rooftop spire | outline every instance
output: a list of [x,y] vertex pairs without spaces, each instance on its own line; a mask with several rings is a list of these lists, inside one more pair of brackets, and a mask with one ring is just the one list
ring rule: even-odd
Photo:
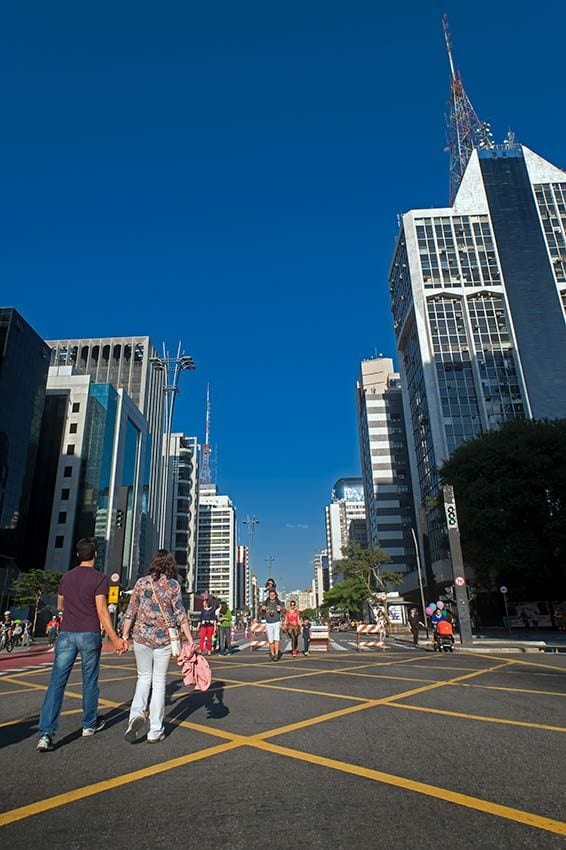
[[200,484],[208,485],[212,483],[212,473],[210,461],[211,452],[210,437],[210,416],[211,412],[210,393],[210,385],[207,383],[206,406],[205,433],[205,441],[202,447],[199,481]]
[[452,46],[447,17],[445,14],[442,21],[451,74],[451,86],[450,109],[448,122],[449,130],[450,176],[450,201],[452,205],[470,157],[474,148],[485,149],[494,148],[489,124],[481,122],[464,89],[459,71],[455,67],[452,52]]

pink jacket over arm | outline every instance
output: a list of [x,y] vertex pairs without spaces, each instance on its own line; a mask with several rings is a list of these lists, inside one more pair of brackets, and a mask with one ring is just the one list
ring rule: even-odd
[[181,652],[177,659],[177,664],[181,667],[181,671],[183,675],[183,681],[185,686],[194,685],[196,691],[206,691],[210,686],[212,679],[212,674],[211,669],[206,659],[187,644],[182,644]]

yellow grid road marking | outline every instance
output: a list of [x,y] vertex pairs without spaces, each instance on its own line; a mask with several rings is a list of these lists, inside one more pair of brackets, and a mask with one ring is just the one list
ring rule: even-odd
[[0,690],[0,697],[6,696],[7,695],[21,693],[28,693],[29,691],[24,687],[21,688],[4,691]]
[[[537,695],[544,695],[551,696],[566,697],[566,692],[547,691],[534,689],[524,689],[500,686],[474,685],[470,685],[469,687],[500,691],[511,693],[525,693]],[[463,685],[463,687],[467,687],[467,685]]]
[[236,741],[230,741],[193,753],[179,757],[126,774],[76,789],[0,814],[0,826],[4,826],[37,814],[119,787],[123,785],[153,776],[230,750],[242,745]]
[[448,716],[470,720],[506,725],[518,726],[562,733],[566,733],[566,727],[555,726],[525,721],[521,721],[490,716],[485,716],[420,706],[410,705],[393,702],[389,702],[386,707],[390,707],[407,710]]
[[560,835],[566,835],[566,823],[529,812],[495,803],[440,787],[328,758],[299,751],[274,744],[254,740],[247,743],[255,748],[297,760],[324,767],[411,791],[515,822]]
[[[554,670],[566,675],[565,667],[559,667],[545,663],[523,660],[525,659],[509,658],[508,661],[512,664]],[[462,652],[462,655],[466,655],[466,657],[474,658],[483,658],[492,661],[495,656],[485,654],[475,653],[473,654]]]
[[359,702],[367,702],[368,698],[325,692],[316,690],[316,691],[305,689],[285,687],[285,686],[262,683],[244,683],[233,680],[225,679],[224,681],[239,685],[248,685],[252,687],[257,687],[269,689],[279,690],[292,693],[312,695]]

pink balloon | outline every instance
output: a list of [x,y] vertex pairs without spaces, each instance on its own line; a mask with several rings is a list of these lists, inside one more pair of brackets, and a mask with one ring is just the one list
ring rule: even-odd
[[430,617],[433,613],[435,609],[431,607],[427,607],[425,610],[426,614]]
[[444,602],[440,601],[439,600],[436,604],[436,607],[440,610],[442,610],[444,607]]

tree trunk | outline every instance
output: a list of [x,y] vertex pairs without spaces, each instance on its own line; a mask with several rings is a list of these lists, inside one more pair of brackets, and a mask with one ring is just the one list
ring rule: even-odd
[[35,636],[37,620],[39,607],[39,603],[41,598],[41,593],[36,599],[34,610],[33,622],[32,631],[32,638]]

